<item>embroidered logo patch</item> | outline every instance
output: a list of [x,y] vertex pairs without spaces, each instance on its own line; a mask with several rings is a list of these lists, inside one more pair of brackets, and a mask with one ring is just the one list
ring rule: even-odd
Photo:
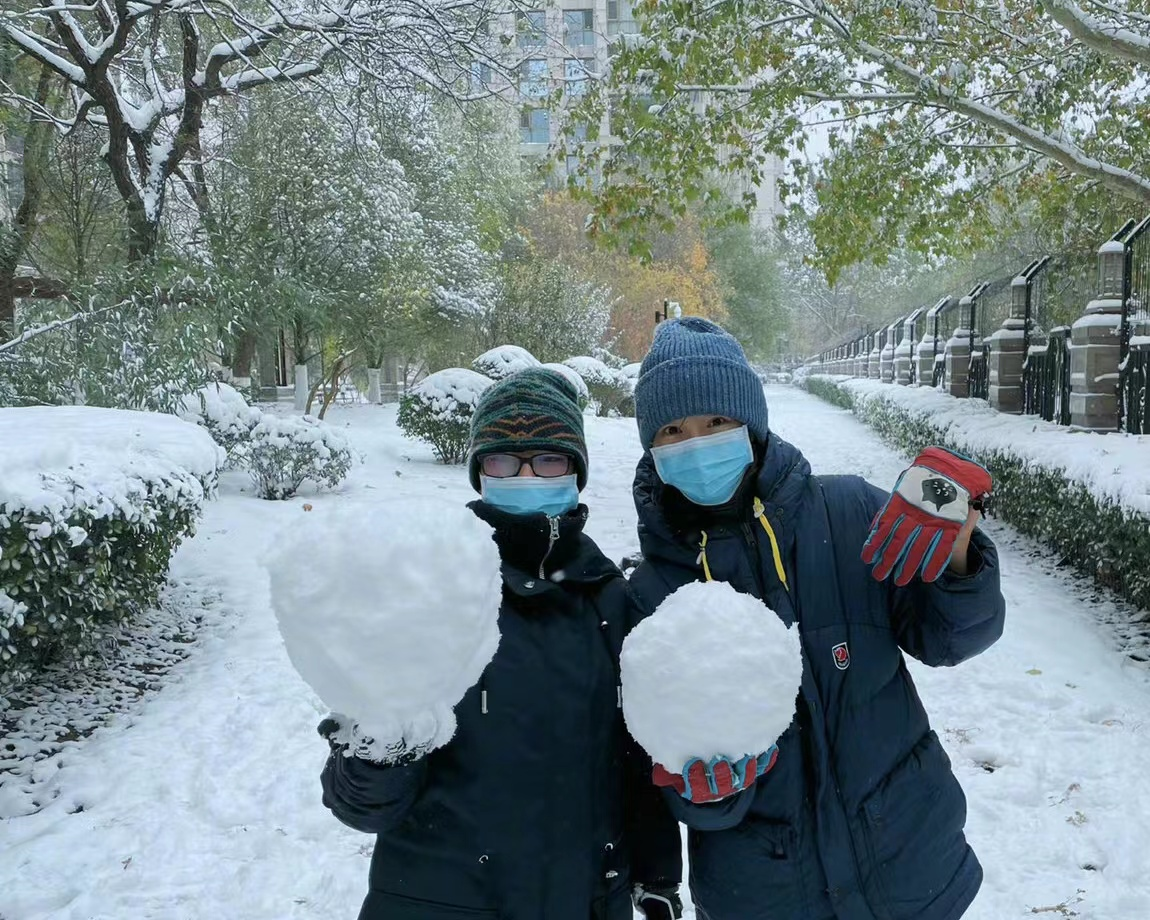
[[832,653],[836,667],[840,670],[846,670],[850,664],[850,654],[847,642],[836,644],[832,649]]

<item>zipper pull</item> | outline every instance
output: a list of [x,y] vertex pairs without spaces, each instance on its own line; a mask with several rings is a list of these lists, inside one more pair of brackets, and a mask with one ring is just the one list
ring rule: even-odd
[[549,546],[539,566],[539,579],[545,579],[545,564],[560,536],[560,522],[558,517],[549,517]]

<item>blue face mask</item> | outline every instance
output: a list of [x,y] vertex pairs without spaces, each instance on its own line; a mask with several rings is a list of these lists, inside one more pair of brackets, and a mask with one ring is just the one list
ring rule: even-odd
[[576,508],[580,499],[576,474],[551,478],[533,477],[516,477],[499,478],[480,476],[482,498],[494,507],[512,514],[526,514],[543,513],[550,517],[557,517]]
[[658,473],[663,482],[676,488],[692,503],[702,506],[717,506],[729,501],[737,489],[747,469],[755,461],[747,426],[742,426],[726,432],[693,438],[673,444],[652,448],[651,452]]

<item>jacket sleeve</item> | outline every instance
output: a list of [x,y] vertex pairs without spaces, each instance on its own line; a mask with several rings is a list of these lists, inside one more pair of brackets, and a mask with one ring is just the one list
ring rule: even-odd
[[749,811],[757,789],[753,786],[748,789],[714,803],[696,804],[689,802],[673,789],[663,789],[662,793],[673,815],[681,822],[693,830],[704,831],[714,831],[730,829],[741,823]]
[[[998,555],[992,540],[976,528],[971,540],[968,575],[958,576],[947,570],[934,583],[926,583],[917,578],[902,589],[889,582],[888,602],[892,626],[899,645],[907,653],[929,666],[953,666],[978,654],[990,647],[1002,634],[1005,617],[1005,602],[1001,592]],[[888,496],[876,487],[867,483],[865,528],[885,504]],[[860,550],[866,538],[865,531],[858,542]]]
[[632,881],[649,888],[677,887],[682,882],[682,845],[678,823],[659,789],[651,782],[652,766],[650,758],[628,733],[625,744],[624,827],[630,843],[630,867]]
[[345,825],[359,832],[381,834],[393,830],[403,822],[423,787],[427,770],[426,758],[401,766],[382,766],[344,755],[342,751],[334,751],[329,757],[322,773],[323,803]]
[[954,666],[988,649],[1002,635],[1005,618],[1005,601],[1001,593],[998,555],[992,540],[977,529],[971,539],[968,574],[962,577],[946,570],[933,584],[917,580],[904,588],[893,588],[891,595],[892,621],[899,644],[906,652],[929,666]]

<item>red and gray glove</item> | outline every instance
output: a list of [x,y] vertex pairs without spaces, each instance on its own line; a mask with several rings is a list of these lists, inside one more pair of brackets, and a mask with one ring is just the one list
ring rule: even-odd
[[748,789],[757,779],[774,767],[778,754],[778,746],[772,746],[769,750],[757,756],[746,756],[737,761],[718,756],[707,763],[698,758],[688,761],[680,773],[672,773],[660,764],[654,764],[652,780],[656,786],[674,788],[679,794],[692,803],[703,804],[716,802]]
[[955,542],[973,507],[980,510],[993,485],[990,473],[978,463],[943,448],[929,446],[901,475],[888,501],[876,516],[862,553],[863,562],[874,565],[872,573],[877,580],[885,580],[893,571],[896,585],[906,586],[920,570],[923,581],[932,582],[940,576],[949,563]]

